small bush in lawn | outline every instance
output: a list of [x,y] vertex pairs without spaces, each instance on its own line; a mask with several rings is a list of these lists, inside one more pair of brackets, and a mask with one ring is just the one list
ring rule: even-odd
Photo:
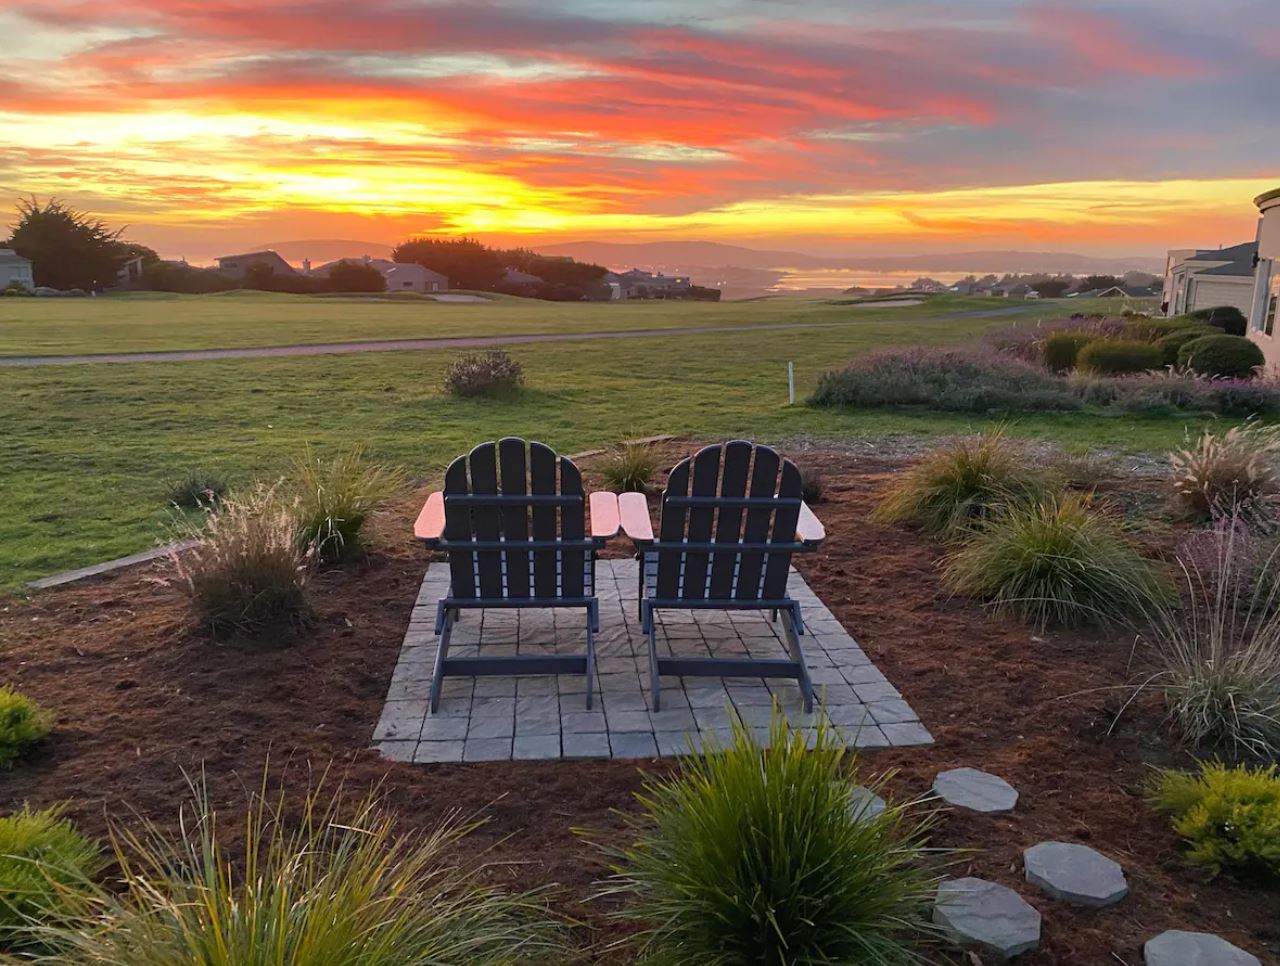
[[1095,340],[1096,336],[1090,333],[1065,331],[1056,333],[1044,341],[1043,362],[1046,367],[1056,372],[1066,372],[1075,368],[1079,351],[1086,345]]
[[1216,537],[1208,564],[1203,553],[1179,556],[1185,589],[1180,602],[1161,602],[1146,615],[1141,636],[1155,666],[1151,681],[1162,691],[1172,719],[1186,740],[1272,761],[1280,754],[1280,558],[1273,549],[1259,566],[1241,540],[1247,529],[1234,520],[1210,532]]
[[1048,476],[1034,465],[1021,448],[1008,441],[998,429],[976,437],[961,438],[932,449],[919,461],[895,479],[872,515],[877,522],[910,522],[929,533],[953,536],[1011,501],[1030,498],[1043,492],[1049,484]]
[[1174,830],[1189,843],[1189,860],[1215,874],[1229,872],[1271,879],[1280,878],[1280,776],[1275,765],[1263,768],[1253,768],[1242,765],[1231,767],[1215,762],[1201,764],[1198,774],[1163,770],[1151,785],[1150,798],[1157,809],[1171,817]]
[[99,847],[76,830],[57,808],[40,811],[25,808],[20,812],[0,817],[0,946],[20,947],[33,943],[33,929],[44,923],[56,922],[72,912],[75,894],[88,891],[91,880],[105,865]]
[[8,767],[27,752],[32,747],[46,737],[50,729],[52,716],[45,710],[20,693],[7,687],[0,687],[0,768]]
[[1220,433],[1205,431],[1194,446],[1174,451],[1170,456],[1174,494],[1181,505],[1193,517],[1201,520],[1247,512],[1257,512],[1280,491],[1280,428],[1246,424]]
[[633,492],[646,492],[662,461],[651,444],[637,441],[624,441],[607,456],[602,465],[601,470],[606,486],[615,493]]
[[225,496],[229,488],[226,480],[218,474],[199,470],[189,470],[169,484],[168,503],[181,509],[198,509],[218,502]]
[[1186,326],[1177,329],[1158,339],[1156,344],[1160,348],[1162,365],[1171,367],[1177,365],[1179,352],[1186,343],[1203,336],[1219,334],[1218,330],[1208,326]]
[[1219,329],[1227,334],[1237,336],[1245,336],[1247,329],[1247,318],[1241,310],[1234,306],[1220,306],[1193,311],[1188,316],[1191,320],[1204,323]]
[[1234,335],[1207,335],[1187,342],[1178,350],[1177,365],[1208,377],[1250,378],[1265,366],[1265,358],[1260,347],[1248,338]]
[[808,504],[813,505],[822,501],[825,487],[825,476],[819,469],[803,466],[799,467],[801,483],[801,497]]
[[1079,368],[1088,372],[1103,375],[1118,375],[1141,372],[1157,368],[1161,365],[1161,354],[1158,348],[1146,342],[1135,340],[1097,340],[1086,345],[1078,352],[1077,363]]
[[1169,597],[1169,586],[1152,564],[1142,558],[1111,519],[1091,508],[1086,498],[1075,493],[1027,503],[1013,504],[969,536],[945,561],[943,577],[950,590],[985,600],[1001,612],[1011,613],[1039,627],[1121,623],[1144,612],[1153,600]]
[[809,402],[817,406],[858,407],[918,405],[946,411],[978,412],[1032,410],[1069,410],[1080,406],[1059,380],[1041,367],[995,354],[965,349],[923,346],[919,347],[885,349],[856,358],[842,369],[830,370],[821,376]]
[[852,755],[820,725],[811,751],[801,730],[790,731],[776,714],[767,747],[762,749],[740,724],[726,750],[680,759],[679,770],[667,777],[649,780],[638,797],[640,813],[623,815],[632,844],[606,848],[615,872],[611,891],[630,900],[619,916],[637,922],[641,961],[728,966],[751,963],[804,964],[832,963],[899,964],[919,962],[915,943],[927,929],[928,910],[938,881],[923,862],[927,824],[910,818],[907,808],[893,804],[877,817],[851,807]]
[[190,597],[198,613],[216,633],[235,629],[252,632],[275,626],[301,623],[309,611],[309,583],[312,567],[312,552],[300,543],[295,515],[273,487],[260,487],[241,496],[231,496],[207,513],[202,527],[183,527],[179,533],[196,541],[195,546],[171,557],[177,580]]
[[270,966],[314,964],[329,966],[399,966],[430,963],[499,966],[528,962],[555,949],[544,906],[536,894],[513,894],[483,883],[484,866],[463,866],[457,859],[459,843],[472,828],[452,823],[428,832],[396,833],[392,816],[371,799],[354,807],[353,815],[311,793],[298,811],[259,793],[246,815],[231,818],[223,830],[205,792],[198,790],[193,807],[183,809],[178,833],[173,837],[148,824],[139,832],[121,830],[114,844],[120,875],[117,889],[98,889],[80,920],[42,930],[40,938],[54,966]]
[[354,447],[329,458],[320,457],[310,447],[296,460],[290,488],[295,498],[293,512],[297,519],[300,537],[305,546],[313,547],[320,561],[334,562],[353,558],[362,552],[361,531],[370,515],[396,493],[404,483],[403,473],[397,468],[369,460],[362,447]]
[[469,353],[462,356],[449,366],[444,377],[444,388],[446,393],[459,397],[496,396],[515,392],[523,383],[523,370],[521,365],[506,352],[501,350],[493,350],[481,353]]

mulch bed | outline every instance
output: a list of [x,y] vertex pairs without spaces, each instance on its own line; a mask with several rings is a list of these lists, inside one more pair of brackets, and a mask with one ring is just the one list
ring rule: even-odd
[[[260,783],[266,761],[300,793],[312,773],[328,767],[353,790],[377,785],[406,826],[432,826],[448,815],[482,813],[488,820],[470,842],[508,865],[494,873],[526,886],[559,883],[556,908],[583,923],[575,930],[586,962],[620,962],[621,953],[595,951],[621,929],[591,897],[602,870],[596,854],[574,829],[614,830],[646,771],[662,772],[667,762],[510,763],[420,766],[387,763],[368,749],[426,558],[403,538],[416,508],[407,504],[389,520],[396,539],[360,565],[319,575],[315,624],[294,642],[213,641],[189,619],[183,598],[144,569],[0,603],[0,679],[57,711],[57,729],[29,760],[0,775],[0,809],[70,800],[69,814],[93,835],[143,816],[172,826],[187,790],[184,774],[204,774],[216,803],[234,808]],[[815,509],[829,532],[823,549],[797,561],[808,581],[919,713],[936,738],[935,746],[864,753],[864,769],[897,771],[889,787],[901,799],[925,795],[939,769],[968,765],[1001,774],[1022,793],[1015,813],[992,817],[950,811],[940,821],[934,844],[964,849],[955,872],[995,879],[1020,891],[1045,914],[1042,948],[1019,961],[1037,964],[1141,963],[1141,943],[1168,927],[1217,932],[1270,962],[1280,949],[1280,895],[1223,878],[1209,882],[1182,861],[1178,840],[1143,802],[1139,788],[1152,767],[1191,761],[1171,738],[1154,695],[1140,699],[1115,721],[1137,675],[1128,640],[1073,633],[1039,634],[944,593],[937,576],[938,544],[916,534],[868,522],[868,513],[897,465],[844,452],[809,450],[802,459],[825,472],[827,498]],[[1132,895],[1107,910],[1078,910],[1040,894],[1021,880],[1021,849],[1049,838],[1087,843],[1123,863]],[[1117,497],[1150,506],[1154,483],[1145,480]],[[671,444],[669,457],[690,448]]]

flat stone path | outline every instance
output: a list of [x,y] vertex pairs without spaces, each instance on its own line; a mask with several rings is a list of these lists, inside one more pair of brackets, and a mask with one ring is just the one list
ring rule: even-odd
[[1000,884],[974,877],[945,880],[938,886],[933,913],[933,921],[942,926],[951,938],[961,945],[978,947],[994,953],[1006,960],[1022,953],[1038,949],[1042,922],[1040,913],[1013,890]]
[[1120,864],[1087,846],[1065,842],[1043,842],[1024,850],[1024,863],[1026,879],[1052,896],[1077,905],[1093,907],[1105,907],[1120,901],[1128,894],[1127,882]]
[[[584,675],[459,677],[446,678],[439,713],[428,715],[428,698],[436,646],[435,603],[448,589],[447,564],[429,564],[372,742],[386,757],[400,761],[431,762],[580,758],[643,758],[684,754],[727,741],[733,714],[765,740],[775,698],[793,724],[813,726],[821,715],[851,747],[871,748],[932,743],[932,737],[913,710],[795,571],[790,574],[789,593],[801,602],[807,631],[802,640],[820,708],[805,715],[796,682],[753,678],[663,678],[663,711],[648,711],[648,644],[639,627],[635,560],[599,560],[596,585],[601,605],[601,630],[596,636],[597,689],[594,709],[586,710]],[[449,654],[581,652],[585,633],[582,611],[498,610],[465,612],[455,627]],[[663,611],[658,628],[659,648],[674,655],[778,657],[785,653],[779,629],[764,612]]]
[[1018,792],[1002,778],[967,766],[938,773],[932,786],[933,790],[942,800],[951,805],[983,813],[998,813],[1012,811],[1018,801]]
[[1263,966],[1258,958],[1214,934],[1176,930],[1169,930],[1148,941],[1143,948],[1144,963],[1148,966]]

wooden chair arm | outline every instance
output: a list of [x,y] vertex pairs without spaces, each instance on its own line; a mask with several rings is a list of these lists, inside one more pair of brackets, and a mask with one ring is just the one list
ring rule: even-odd
[[445,523],[443,491],[436,491],[429,496],[414,525],[414,534],[416,538],[424,541],[430,546],[442,539]]
[[620,528],[620,514],[617,494],[605,491],[597,491],[589,494],[591,539],[603,542],[616,536]]
[[618,498],[620,520],[622,531],[633,541],[639,543],[653,542],[654,538],[651,519],[645,495],[641,493],[630,492],[621,494]]
[[802,502],[797,523],[796,539],[799,542],[816,546],[825,539],[825,530],[822,524],[807,505]]

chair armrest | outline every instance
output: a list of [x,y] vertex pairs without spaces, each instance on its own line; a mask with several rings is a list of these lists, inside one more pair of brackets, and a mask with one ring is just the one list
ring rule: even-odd
[[438,491],[432,493],[428,498],[414,525],[414,534],[416,538],[424,541],[429,545],[433,544],[442,539],[445,524],[444,505],[444,497],[442,492]]
[[797,523],[796,537],[799,542],[816,546],[825,539],[825,530],[822,524],[807,505],[802,502]]
[[617,494],[605,491],[597,491],[589,494],[591,539],[602,542],[616,536],[620,528],[619,508]]
[[654,538],[651,519],[645,495],[641,493],[630,492],[621,494],[618,499],[621,527],[624,533],[633,541],[639,543],[653,542]]

